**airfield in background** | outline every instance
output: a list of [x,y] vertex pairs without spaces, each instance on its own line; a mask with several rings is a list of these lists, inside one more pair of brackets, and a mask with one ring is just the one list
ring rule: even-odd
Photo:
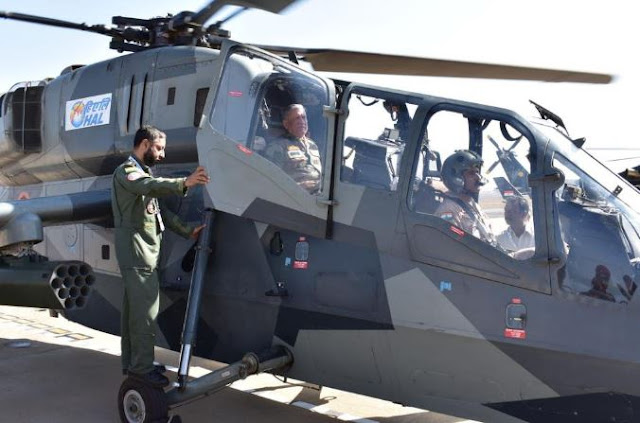
[[[0,392],[0,420],[15,423],[61,423],[85,421],[95,423],[119,422],[116,397],[122,378],[120,371],[120,338],[84,327],[60,317],[50,317],[48,310],[4,306],[0,306],[0,376],[3,382]],[[205,399],[180,407],[176,411],[185,423],[203,423],[208,422],[243,423],[252,421],[264,423],[325,423],[339,421],[361,423],[478,423],[460,418],[447,416],[372,398],[292,380],[285,382],[271,374],[262,374],[239,381]],[[155,358],[169,365],[169,376],[175,379],[174,367],[179,361],[179,353],[157,348]],[[213,361],[194,358],[190,376],[199,376],[222,365]]]

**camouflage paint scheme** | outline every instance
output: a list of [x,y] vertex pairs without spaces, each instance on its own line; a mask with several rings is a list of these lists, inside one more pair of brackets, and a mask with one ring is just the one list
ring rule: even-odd
[[[634,335],[638,311],[636,303],[621,311],[616,305],[569,301],[557,290],[556,274],[562,263],[547,258],[557,256],[552,213],[543,202],[557,186],[557,182],[544,177],[549,171],[549,150],[571,155],[575,146],[550,145],[526,121],[509,111],[448,100],[452,104],[506,120],[537,141],[531,187],[542,224],[536,225],[539,247],[533,260],[519,263],[483,247],[480,240],[452,232],[446,222],[429,217],[415,217],[406,204],[413,159],[403,160],[400,189],[391,193],[343,183],[327,162],[325,187],[334,179],[333,197],[319,203],[293,184],[275,187],[276,178],[241,178],[255,159],[208,125],[217,86],[231,42],[220,51],[189,47],[171,47],[150,50],[80,68],[51,81],[45,88],[42,152],[3,166],[0,178],[3,201],[108,189],[111,172],[129,155],[133,134],[142,122],[160,126],[167,134],[167,161],[155,171],[157,175],[183,176],[199,162],[213,175],[211,184],[167,205],[187,222],[199,222],[201,209],[212,205],[217,210],[214,253],[209,264],[195,354],[226,362],[238,360],[244,353],[282,344],[291,349],[296,360],[287,374],[291,377],[424,408],[491,422],[538,421],[542,422],[597,421],[570,414],[575,409],[585,410],[593,418],[615,416],[622,422],[640,408],[638,387],[640,338]],[[35,248],[50,259],[84,260],[96,271],[95,292],[84,309],[66,312],[71,320],[118,335],[122,287],[113,250],[113,231],[108,224],[72,224],[45,228],[46,239]],[[178,350],[192,266],[191,242],[167,233],[162,251],[162,288],[159,321],[161,346]],[[61,103],[101,93],[114,93],[110,124],[84,130],[64,131]],[[505,309],[516,297],[527,307],[527,339],[505,338]],[[333,150],[335,120],[346,117],[328,113],[327,156],[336,163],[340,155]],[[307,241],[309,250],[307,268],[294,268],[296,243]],[[432,107],[444,100],[423,96],[414,122],[422,122]],[[192,101],[197,90],[208,88],[209,94],[200,111]],[[191,100],[176,99],[176,107],[170,107],[166,94],[170,87]],[[286,297],[264,295],[281,281],[289,292]],[[419,127],[411,128],[410,152],[417,146]],[[620,331],[597,332],[589,322]],[[273,248],[274,238],[279,236],[283,248]],[[362,87],[363,92],[377,92],[374,87]],[[400,97],[415,94],[393,92]]]

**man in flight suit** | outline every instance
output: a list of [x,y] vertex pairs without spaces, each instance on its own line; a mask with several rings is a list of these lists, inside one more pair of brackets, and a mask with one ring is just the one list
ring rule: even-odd
[[480,155],[470,150],[458,150],[447,158],[442,166],[442,179],[448,190],[445,194],[443,203],[437,208],[435,215],[444,219],[467,232],[484,241],[496,246],[497,242],[487,218],[475,199],[481,188],[485,183],[485,179],[481,176],[480,172],[483,161]]
[[314,195],[320,190],[321,184],[322,168],[319,149],[314,141],[307,137],[308,125],[305,108],[300,104],[292,104],[286,108],[283,114],[283,125],[287,133],[284,137],[271,141],[264,151],[265,157],[279,166],[301,186]]
[[199,184],[207,184],[209,178],[204,168],[199,166],[192,174],[185,178],[155,178],[149,168],[165,157],[166,135],[155,127],[145,126],[136,131],[132,155],[114,171],[112,186],[112,207],[114,218],[116,253],[124,285],[124,293],[121,323],[121,340],[123,373],[155,387],[167,386],[169,381],[154,364],[155,327],[159,308],[159,281],[157,268],[163,231],[166,225],[180,236],[196,238],[204,225],[195,227],[184,224],[179,218],[168,210],[160,210],[157,198],[173,194],[186,195],[187,189]]

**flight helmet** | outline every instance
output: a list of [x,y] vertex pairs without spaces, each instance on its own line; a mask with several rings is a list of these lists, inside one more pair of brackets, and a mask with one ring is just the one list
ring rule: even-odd
[[482,157],[474,151],[466,150],[458,150],[448,157],[443,163],[441,173],[444,184],[451,192],[458,194],[462,193],[464,189],[464,172],[469,169],[480,169],[483,163]]

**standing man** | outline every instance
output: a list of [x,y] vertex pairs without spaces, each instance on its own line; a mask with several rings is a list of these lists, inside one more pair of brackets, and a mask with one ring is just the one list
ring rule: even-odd
[[444,196],[444,200],[433,214],[451,223],[478,238],[496,247],[497,243],[491,227],[486,216],[476,201],[480,188],[487,182],[481,175],[482,157],[472,150],[458,150],[447,158],[442,166],[442,179],[448,190]]
[[185,196],[188,188],[209,182],[209,177],[204,168],[199,166],[192,174],[185,178],[154,178],[150,168],[165,157],[166,135],[154,126],[144,126],[135,133],[132,155],[114,171],[112,186],[112,207],[114,218],[116,253],[124,285],[124,293],[121,323],[122,372],[154,387],[166,387],[170,382],[154,365],[154,353],[156,322],[159,308],[159,281],[157,269],[162,235],[166,225],[175,232],[186,238],[196,238],[204,225],[194,227],[186,225],[175,215],[167,210],[160,210],[157,197],[175,194]]
[[291,104],[284,110],[282,122],[287,134],[281,138],[271,141],[265,150],[264,156],[279,166],[301,186],[312,194],[318,193],[321,186],[322,168],[319,149],[314,141],[307,137],[308,129],[308,123],[305,108],[300,104]]

